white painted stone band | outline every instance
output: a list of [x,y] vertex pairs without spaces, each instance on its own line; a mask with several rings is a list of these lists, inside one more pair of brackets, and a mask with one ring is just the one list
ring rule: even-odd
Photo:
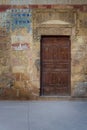
[[48,5],[49,4],[70,4],[75,5],[79,4],[79,5],[83,4],[87,4],[87,0],[0,0],[0,6],[2,4],[6,5],[10,4],[8,5],[24,5],[31,4],[29,5],[40,4],[38,5],[44,4]]

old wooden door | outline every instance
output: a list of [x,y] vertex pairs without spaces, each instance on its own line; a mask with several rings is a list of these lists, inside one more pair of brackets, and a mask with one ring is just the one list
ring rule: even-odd
[[58,95],[62,96],[66,95],[70,95],[70,67],[71,69],[70,60],[71,59],[70,52],[70,38],[67,36],[42,36],[41,43],[41,95],[49,95],[47,96],[54,95]]

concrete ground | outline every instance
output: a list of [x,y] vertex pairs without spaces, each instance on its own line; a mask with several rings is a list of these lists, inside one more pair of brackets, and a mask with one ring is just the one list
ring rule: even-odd
[[0,101],[0,130],[87,130],[87,102],[85,101]]

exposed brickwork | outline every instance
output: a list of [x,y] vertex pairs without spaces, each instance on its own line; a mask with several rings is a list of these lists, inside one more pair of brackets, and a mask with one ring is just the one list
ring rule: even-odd
[[87,12],[87,4],[85,5],[68,5],[68,3],[65,7],[65,5],[59,5],[55,4],[57,5],[53,4],[55,5],[51,4],[45,5],[41,5],[35,4],[37,5],[26,5],[28,6],[24,5],[0,5],[0,12],[3,12],[9,9],[14,9],[12,8],[17,9],[15,8],[21,9],[25,9],[29,8],[34,9],[53,9],[51,8],[56,9],[67,9],[65,8],[70,9],[77,9],[75,10],[79,9],[78,10],[83,12]]

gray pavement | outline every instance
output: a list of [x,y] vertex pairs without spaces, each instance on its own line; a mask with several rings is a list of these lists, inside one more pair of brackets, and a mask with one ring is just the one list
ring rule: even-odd
[[0,130],[87,130],[87,102],[85,101],[0,101]]

